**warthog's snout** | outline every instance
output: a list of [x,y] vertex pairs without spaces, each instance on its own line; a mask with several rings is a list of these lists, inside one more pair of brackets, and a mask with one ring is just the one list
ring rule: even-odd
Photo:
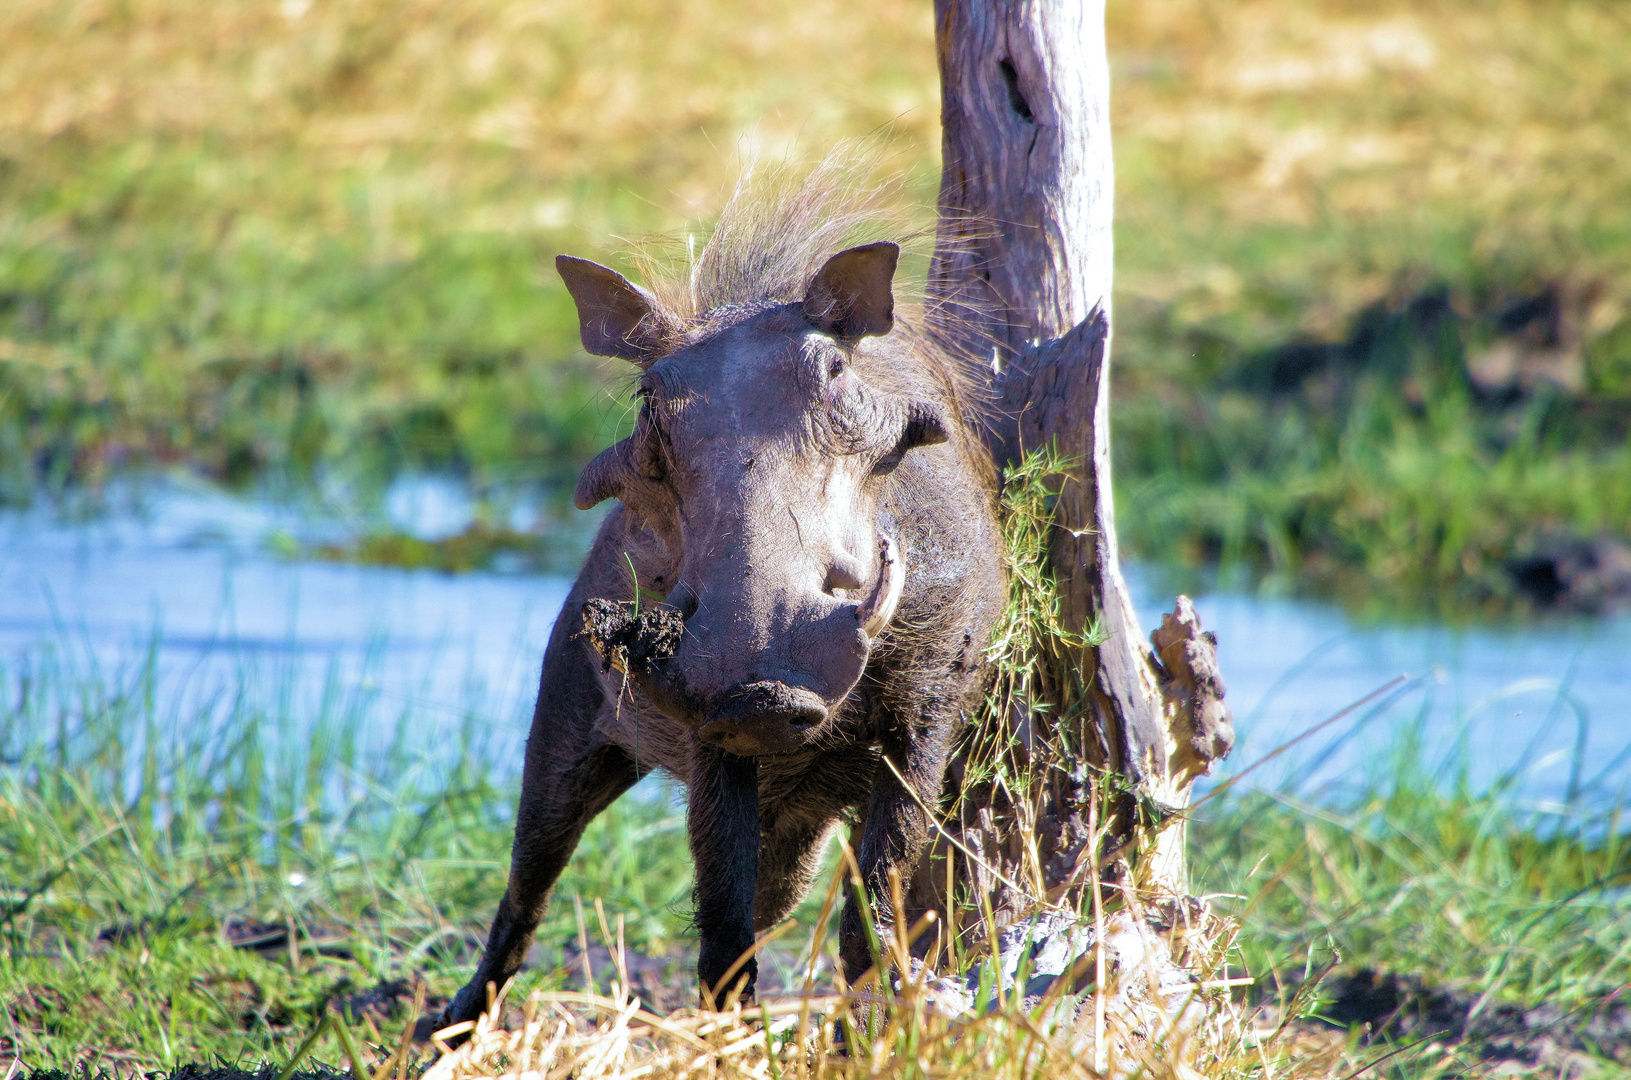
[[810,732],[826,720],[828,709],[817,693],[776,681],[757,681],[739,686],[723,695],[710,710],[698,734],[700,738],[734,755],[745,756],[791,752],[803,746]]

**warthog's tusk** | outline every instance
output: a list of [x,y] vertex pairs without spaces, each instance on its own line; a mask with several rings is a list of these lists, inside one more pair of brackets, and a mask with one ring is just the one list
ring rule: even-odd
[[857,608],[856,617],[868,639],[876,638],[893,616],[904,584],[905,570],[903,562],[895,557],[892,540],[879,533],[879,571],[874,589],[866,601]]

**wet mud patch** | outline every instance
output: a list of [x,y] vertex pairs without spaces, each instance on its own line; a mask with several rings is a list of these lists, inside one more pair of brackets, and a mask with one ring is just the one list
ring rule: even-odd
[[1486,1062],[1546,1070],[1563,1076],[1588,1075],[1594,1069],[1593,1059],[1631,1066],[1631,1003],[1618,990],[1603,994],[1585,1006],[1569,1009],[1549,1004],[1526,1006],[1514,1002],[1486,1000],[1480,994],[1427,984],[1420,976],[1363,970],[1326,979],[1318,990],[1325,1003],[1317,1015],[1331,1027],[1364,1030],[1367,1044],[1411,1043],[1425,1040],[1460,1046]]
[[685,622],[678,611],[667,607],[641,606],[634,602],[621,602],[595,598],[585,601],[583,609],[583,635],[603,658],[603,670],[644,672],[675,655],[683,635]]
[[1606,533],[1589,539],[1566,535],[1543,536],[1529,553],[1509,559],[1505,566],[1517,592],[1540,611],[1598,615],[1611,614],[1631,607],[1631,543]]

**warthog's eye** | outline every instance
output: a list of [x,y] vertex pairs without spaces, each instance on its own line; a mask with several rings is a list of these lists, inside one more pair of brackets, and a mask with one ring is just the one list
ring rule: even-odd
[[653,391],[646,387],[641,387],[638,392],[639,412],[637,419],[637,434],[642,427],[649,432],[661,433],[658,413],[653,404]]
[[845,368],[843,357],[835,357],[830,362],[828,368],[828,374],[830,378],[835,379],[841,376],[844,372]]

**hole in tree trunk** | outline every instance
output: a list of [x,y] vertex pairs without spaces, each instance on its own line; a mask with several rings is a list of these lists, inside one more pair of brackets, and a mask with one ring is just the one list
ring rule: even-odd
[[1026,123],[1034,123],[1033,113],[1019,87],[1017,71],[1009,58],[1005,58],[999,62],[999,68],[1008,91],[1011,107]]

